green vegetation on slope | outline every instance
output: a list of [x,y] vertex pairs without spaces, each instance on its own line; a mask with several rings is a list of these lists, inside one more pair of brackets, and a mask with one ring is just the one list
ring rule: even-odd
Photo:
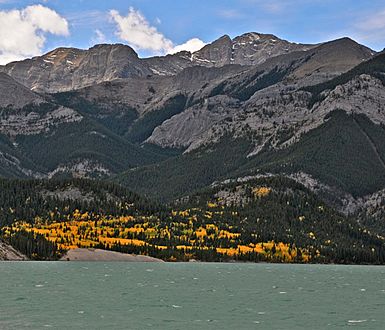
[[22,220],[32,224],[37,218],[48,219],[51,221],[61,221],[76,210],[98,214],[130,215],[137,214],[152,214],[158,212],[163,209],[159,205],[136,194],[121,186],[111,183],[101,181],[81,179],[53,180],[14,180],[0,179],[0,226],[11,225],[14,221]]
[[200,150],[168,159],[160,163],[141,167],[127,171],[117,176],[114,180],[140,193],[153,198],[165,201],[169,201],[175,198],[183,196],[209,185],[214,181],[218,180],[236,169],[247,161],[246,156],[250,151],[250,144],[247,140],[239,139],[235,140],[229,137],[225,137],[220,143],[205,148]]
[[[23,178],[27,176],[27,174],[22,172],[21,168],[26,168],[31,169],[37,171],[39,170],[28,158],[24,157],[6,136],[0,134],[0,177],[17,178],[15,177]],[[20,166],[20,168],[17,167]]]
[[160,125],[166,120],[177,114],[182,112],[185,108],[186,103],[187,99],[185,95],[179,94],[170,99],[166,102],[162,108],[153,110],[147,113],[142,117],[135,121],[131,127],[125,137],[132,142],[140,143],[145,141],[149,137],[150,137],[155,128]]
[[162,155],[142,148],[129,142],[122,137],[116,135],[98,123],[88,118],[84,118],[81,122],[61,124],[59,128],[52,128],[51,132],[25,136],[21,135],[16,137],[20,152],[38,166],[46,171],[51,171],[61,164],[75,163],[84,159],[95,161],[113,173],[117,173],[131,167],[147,164],[164,159]]
[[246,101],[258,91],[273,85],[281,81],[286,75],[289,71],[289,69],[281,70],[277,67],[266,73],[259,71],[255,72],[251,77],[247,77],[244,81],[234,83],[226,81],[223,82],[218,85],[211,91],[210,96],[222,95],[224,94],[238,99],[241,101]]
[[136,109],[119,104],[114,104],[109,107],[100,105],[96,103],[93,103],[79,96],[77,92],[73,91],[74,92],[68,92],[58,93],[54,95],[56,102],[63,105],[74,109],[85,116],[90,117],[98,122],[106,128],[115,134],[121,136],[125,135],[128,131],[129,128],[138,117]]
[[385,138],[385,130],[383,126],[376,125],[363,115],[348,115],[342,111],[335,111],[329,115],[321,126],[303,135],[298,142],[283,150],[266,150],[250,159],[245,156],[253,149],[249,140],[234,140],[227,136],[218,143],[187,154],[172,158],[160,163],[134,169],[117,176],[116,180],[127,187],[151,197],[166,200],[170,200],[187,195],[216,181],[231,177],[238,177],[257,174],[262,172],[285,173],[305,172],[325,183],[357,196],[361,196],[372,193],[385,187],[385,148],[383,142]]
[[[366,232],[353,218],[345,217],[329,207],[314,194],[300,184],[283,177],[272,177],[251,180],[246,183],[235,182],[224,185],[220,185],[197,194],[191,197],[188,204],[190,209],[210,207],[209,211],[221,210],[221,205],[226,205],[225,209],[229,213],[220,214],[205,221],[220,225],[225,220],[230,221],[235,231],[240,232],[243,244],[248,244],[254,242],[256,237],[263,242],[271,241],[288,243],[292,246],[307,248],[313,256],[319,251],[320,256],[316,258],[318,262],[355,262],[359,260],[371,260],[375,262],[385,262],[385,255],[384,240]],[[376,249],[375,254],[371,249]]]
[[328,116],[324,124],[302,136],[300,141],[286,149],[275,151],[269,151],[257,156],[240,171],[256,168],[267,171],[288,173],[302,171],[311,175],[325,183],[339,188],[356,196],[361,196],[372,193],[385,187],[385,168],[383,162],[385,158],[385,149],[382,144],[385,139],[385,129],[373,123],[364,115],[348,115],[342,111],[335,111]]
[[[297,262],[376,263],[385,263],[384,240],[368,232],[354,220],[338,214],[301,185],[284,177],[255,179],[246,183],[230,183],[200,192],[170,208],[156,207],[148,201],[118,186],[84,180],[60,181],[36,181],[2,182],[2,212],[9,217],[10,226],[2,228],[2,238],[34,259],[56,259],[64,250],[80,247],[102,248],[116,251],[149,255],[172,261],[195,259],[209,261],[237,260],[250,261]],[[75,198],[75,187],[82,193]],[[72,199],[63,197],[72,194]]]

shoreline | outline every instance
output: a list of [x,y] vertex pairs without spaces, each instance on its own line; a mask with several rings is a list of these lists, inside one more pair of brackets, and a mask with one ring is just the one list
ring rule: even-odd
[[92,248],[79,248],[73,249],[67,251],[58,261],[62,261],[69,262],[73,261],[77,262],[81,261],[98,262],[106,262],[110,261],[123,262],[164,262],[163,260],[156,258],[148,256],[131,254],[127,254],[114,251],[105,250]]
[[[280,265],[285,266],[336,266],[347,267],[354,266],[377,267],[385,267],[385,264],[355,264],[321,263],[290,263],[248,262],[235,262],[223,261],[225,262],[217,261],[210,262],[206,261],[197,261],[193,262],[185,261],[180,261],[174,262],[158,259],[154,261],[125,260],[63,260],[33,260],[27,259],[25,260],[0,260],[0,264],[3,263],[84,263],[82,262],[91,263],[132,263],[147,263],[176,264],[208,264],[206,265],[215,264],[227,264],[225,265],[233,264],[246,265],[244,264],[253,265],[263,265],[267,266],[269,265],[276,266]],[[138,255],[136,255],[129,255],[134,257]]]
[[269,262],[263,261],[257,262],[237,260],[217,261],[202,261],[194,259],[187,261],[168,261],[153,257],[144,255],[128,254],[114,251],[91,248],[80,248],[68,250],[59,260],[33,260],[29,259],[11,246],[1,241],[0,242],[0,262],[64,262],[131,262],[169,263],[177,264],[184,263],[227,264],[251,264],[274,265],[326,265],[330,266],[334,265],[341,266],[385,266],[385,264],[376,264],[364,263],[360,264],[356,263],[322,263],[312,262],[306,263],[294,262],[290,263],[286,262]]

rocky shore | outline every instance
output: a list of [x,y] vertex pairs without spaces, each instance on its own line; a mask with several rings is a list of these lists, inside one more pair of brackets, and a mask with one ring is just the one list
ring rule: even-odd
[[19,261],[28,260],[28,258],[16,250],[12,247],[0,241],[0,261]]
[[164,262],[160,259],[147,256],[127,254],[117,252],[98,249],[91,249],[79,248],[77,249],[73,249],[68,251],[60,260],[63,261],[111,261],[134,262]]

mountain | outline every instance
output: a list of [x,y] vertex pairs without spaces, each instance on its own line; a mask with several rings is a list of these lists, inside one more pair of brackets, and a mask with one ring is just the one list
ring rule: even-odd
[[1,68],[1,70],[32,90],[37,91],[50,92],[75,89],[81,87],[121,77],[140,76],[150,74],[146,68],[141,68],[140,61],[137,55],[129,46],[119,45],[98,45],[93,47],[86,51],[73,48],[58,48],[42,56],[37,57],[19,62],[12,62]]
[[[349,39],[342,39],[324,44],[307,51],[278,56],[267,60],[263,64],[219,81],[214,81],[201,92],[194,94],[196,104],[156,129],[148,141],[165,147],[182,145],[190,150],[211,142],[229,131],[234,131],[240,134],[248,127],[263,140],[256,147],[256,152],[268,140],[273,140],[277,130],[275,123],[283,124],[278,129],[290,130],[294,126],[301,125],[303,130],[308,130],[314,118],[310,118],[308,123],[305,117],[313,117],[309,110],[309,102],[312,97],[310,93],[305,93],[302,87],[327,81],[345,72],[373,56],[373,52]],[[183,137],[178,134],[180,125],[186,125],[186,121],[190,127],[200,127],[193,121],[202,121],[202,117],[210,116],[213,112],[217,114],[215,121],[209,118],[210,127],[206,126],[204,131],[193,140],[183,132]],[[182,139],[192,142],[183,144],[176,142]],[[316,117],[322,120],[324,115]],[[198,135],[195,130],[192,134]]]
[[[385,68],[384,56],[380,54],[333,79],[320,85],[305,87],[300,84],[295,85],[291,83],[291,78],[284,83],[280,82],[255,92],[251,98],[243,103],[235,103],[234,110],[215,123],[191,144],[183,156],[168,160],[163,163],[136,169],[121,176],[122,182],[136,186],[136,181],[145,182],[144,178],[157,181],[160,186],[164,187],[162,179],[174,188],[168,198],[187,193],[197,187],[202,187],[215,181],[233,175],[239,176],[272,171],[290,175],[296,172],[303,172],[335,188],[354,195],[343,199],[349,200],[374,193],[384,187],[383,177],[384,169],[383,165],[384,111],[384,87],[381,80]],[[174,117],[155,130],[153,135],[161,133],[167,134],[167,142],[176,132],[177,120],[182,114]],[[152,194],[144,182],[139,188],[143,193]],[[208,98],[206,112],[215,111],[215,105],[211,105]],[[183,176],[184,168],[192,168]],[[211,174],[206,168],[215,168]],[[234,88],[229,88],[229,93],[234,93]],[[168,130],[160,129],[167,124]],[[222,164],[219,169],[213,164]],[[224,87],[220,93],[227,93]],[[277,157],[283,157],[277,164]],[[331,89],[323,88],[330,85]]]
[[[256,66],[229,64],[219,67],[189,67],[172,76],[150,76],[139,78],[118,79],[69,92],[57,94],[58,101],[72,107],[93,108],[92,115],[119,126],[129,138],[134,136],[134,142],[146,142],[164,147],[193,149],[213,139],[211,131],[234,115],[240,115],[245,109],[250,112],[250,103],[256,98],[259,107],[264,98],[268,103],[272,97],[280,98],[282,91],[287,90],[294,95],[292,89],[298,90],[302,86],[323,82],[342,73],[372,57],[374,52],[348,39],[342,39],[303,51],[299,51],[270,58]],[[138,114],[134,127],[130,127],[131,120],[124,108],[134,109]],[[140,136],[134,132],[144,126],[148,132]],[[180,101],[176,109],[169,111],[169,104],[175,104],[175,99]],[[306,104],[308,96],[301,92],[296,93]],[[219,49],[214,43],[209,48]],[[171,57],[167,56],[162,60],[167,61]],[[336,61],[343,56],[344,61]],[[243,122],[237,119],[233,123]],[[329,67],[327,63],[335,63]],[[324,56],[330,53],[329,58]],[[301,74],[301,78],[296,77]]]
[[[1,97],[0,118],[0,174],[9,177],[51,177],[68,173],[69,172],[76,176],[88,176],[101,177],[124,170],[130,167],[146,164],[162,159],[162,154],[144,149],[129,142],[100,124],[85,113],[80,112],[70,107],[57,103],[51,96],[41,95],[27,89],[5,74],[0,75],[0,90],[4,92]],[[132,121],[136,117],[136,113],[132,110],[129,115]]]
[[307,45],[292,43],[282,39],[270,34],[262,34],[253,32],[255,33],[247,33],[232,39],[226,35],[199,50],[192,55],[192,60],[196,62],[197,64],[205,66],[209,65],[216,66],[223,66],[228,64],[251,65],[258,65],[264,62],[268,59],[272,57],[297,51],[306,51],[316,46],[312,45]]
[[[201,103],[197,102],[190,108],[166,121],[156,129],[147,141],[166,147],[175,146],[187,148],[184,155],[158,164],[136,169],[119,176],[118,180],[137,189],[143,193],[159,197],[174,198],[205,186],[217,180],[223,180],[230,176],[246,176],[272,172],[299,176],[305,185],[315,180],[329,187],[322,190],[339,199],[340,209],[348,212],[355,209],[360,198],[369,199],[371,195],[384,187],[383,176],[384,170],[382,149],[384,117],[384,89],[382,81],[385,61],[382,54],[377,55],[347,38],[322,45],[300,55],[294,53],[269,60],[262,65],[225,79],[214,87],[209,87]],[[191,128],[204,126],[204,130],[190,132]],[[322,54],[330,55],[323,63],[319,60],[325,58]],[[284,157],[277,164],[275,157]],[[301,78],[297,72],[307,73]],[[338,56],[346,60],[338,62]],[[156,183],[148,186],[146,182]],[[157,186],[164,188],[158,191]]]
[[292,43],[267,34],[247,33],[238,37],[223,36],[194,53],[182,52],[173,55],[139,58],[133,49],[125,45],[98,45],[86,50],[59,48],[41,56],[0,67],[0,121],[0,176],[11,178],[57,178],[82,177],[114,181],[151,198],[169,202],[194,194],[216,183],[239,179],[245,181],[274,176],[290,178],[306,187],[335,210],[351,217],[378,233],[384,233],[381,221],[385,187],[384,112],[385,55],[374,51],[348,38],[344,38],[314,45]]

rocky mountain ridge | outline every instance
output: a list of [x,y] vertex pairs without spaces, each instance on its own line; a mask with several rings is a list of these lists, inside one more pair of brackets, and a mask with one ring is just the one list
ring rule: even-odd
[[195,66],[214,67],[220,67],[228,64],[251,65],[257,65],[262,63],[268,58],[295,51],[302,51],[310,49],[315,46],[297,44],[282,40],[274,36],[255,33],[248,33],[233,39],[226,35],[222,37],[198,51],[193,53],[183,52],[163,57],[155,57],[140,59],[136,53],[131,47],[120,44],[111,45],[105,44],[97,45],[87,50],[72,48],[58,48],[44,55],[18,62],[13,62],[1,67],[0,71],[5,72],[19,82],[32,90],[51,93],[72,90],[120,78],[141,78],[149,76],[167,76],[174,75],[189,67]]
[[[355,99],[350,101],[350,107],[336,91],[326,100],[309,108],[309,103],[313,94],[303,90],[302,86],[313,85],[331,79],[345,72],[366,60],[372,58],[372,52],[348,39],[342,39],[331,43],[325,44],[305,52],[276,57],[255,68],[238,74],[222,82],[213,88],[211,84],[200,96],[205,100],[203,105],[197,105],[173,117],[154,130],[152,135],[146,142],[158,144],[164,147],[186,147],[188,152],[209,143],[230,131],[236,132],[235,136],[241,136],[243,132],[252,133],[262,138],[252,155],[262,149],[266,142],[271,140],[273,147],[277,142],[273,136],[277,130],[296,130],[298,135],[320,125],[326,114],[338,108],[349,109],[363,100],[357,100],[359,94],[355,95]],[[367,77],[363,76],[355,81],[349,82],[358,90],[368,91],[368,84],[372,85],[375,90],[370,100],[365,102],[372,102],[374,96],[381,93],[381,82]],[[367,107],[359,107],[357,104],[355,112],[363,112],[372,117],[380,116],[369,111]],[[189,127],[195,139],[190,139],[185,130],[180,131],[181,124]],[[332,60],[339,52],[344,60],[339,62]],[[216,120],[211,119],[213,113],[219,113]],[[333,98],[338,104],[329,104]],[[352,95],[351,87],[341,87],[349,90]],[[204,124],[201,118],[208,116]],[[284,145],[296,141],[292,139]],[[380,114],[382,123],[384,118]],[[222,111],[225,105],[226,111]]]

